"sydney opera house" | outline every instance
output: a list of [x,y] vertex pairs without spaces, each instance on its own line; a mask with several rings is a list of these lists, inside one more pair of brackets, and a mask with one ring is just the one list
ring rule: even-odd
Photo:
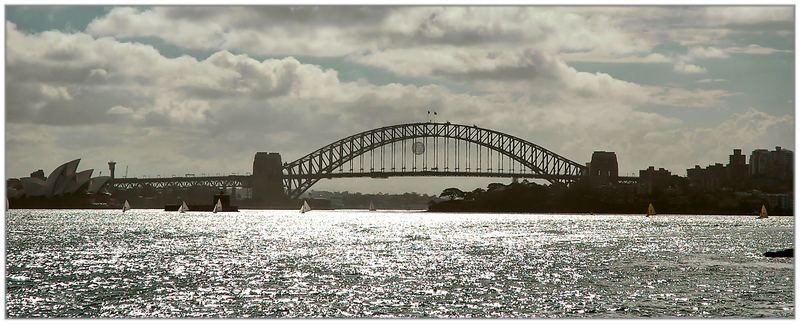
[[93,168],[78,172],[77,170],[80,159],[75,159],[61,165],[53,170],[48,177],[44,177],[44,172],[40,170],[31,173],[30,177],[25,177],[18,179],[7,179],[7,195],[10,208],[64,208],[87,207],[105,207],[110,197],[104,190],[112,178],[111,176],[100,176],[92,178]]

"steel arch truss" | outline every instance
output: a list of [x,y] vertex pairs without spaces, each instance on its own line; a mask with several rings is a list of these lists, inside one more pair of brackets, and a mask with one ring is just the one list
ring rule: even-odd
[[[346,175],[337,175],[335,171],[340,170],[344,164],[380,147],[409,139],[426,138],[444,138],[460,140],[476,144],[502,154],[533,171],[534,177],[545,179],[551,182],[570,182],[584,174],[585,166],[565,158],[538,145],[508,134],[475,126],[446,123],[436,123],[426,122],[388,126],[366,131],[338,140],[312,152],[292,162],[285,164],[283,170],[285,187],[289,196],[295,199],[322,178],[347,177]],[[404,170],[400,174],[408,176],[430,176],[429,172]],[[460,177],[472,172],[457,172]],[[397,172],[391,172],[386,175],[398,176]]]

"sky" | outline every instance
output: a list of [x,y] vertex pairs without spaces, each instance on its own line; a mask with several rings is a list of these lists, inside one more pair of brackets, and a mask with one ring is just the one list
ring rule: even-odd
[[[653,166],[685,176],[687,167],[725,162],[735,147],[749,154],[753,149],[779,146],[794,150],[794,8],[790,6],[604,6],[530,7],[258,6],[6,6],[6,118],[6,177],[23,177],[40,168],[48,173],[63,162],[82,157],[80,169],[107,170],[107,161],[116,160],[118,177],[127,166],[130,177],[182,174],[244,174],[251,171],[255,151],[279,152],[289,162],[340,138],[380,126],[426,121],[431,108],[444,120],[496,130],[523,138],[579,163],[589,162],[593,151],[616,151],[622,176]],[[311,189],[371,192],[437,192],[450,185],[470,190],[498,179],[461,178],[324,179]]]

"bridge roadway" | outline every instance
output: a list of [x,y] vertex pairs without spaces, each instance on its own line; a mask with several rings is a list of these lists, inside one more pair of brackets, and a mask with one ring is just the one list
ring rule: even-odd
[[114,189],[122,190],[137,189],[172,189],[198,187],[208,187],[223,188],[240,187],[238,188],[252,187],[251,181],[252,177],[248,175],[229,175],[227,176],[210,176],[188,177],[174,177],[152,178],[117,178],[113,179],[112,185]]
[[[284,179],[322,179],[345,178],[375,178],[382,179],[392,177],[425,176],[447,176],[501,178],[546,179],[577,180],[579,176],[558,175],[554,176],[530,173],[524,173],[489,171],[444,171],[434,170],[412,171],[391,171],[355,172],[294,175],[284,175]],[[199,187],[230,188],[234,187],[241,188],[252,188],[252,175],[229,175],[225,176],[172,177],[154,178],[118,178],[113,180],[112,186],[119,190],[142,189],[171,189]],[[617,178],[620,183],[626,183],[630,184],[638,182],[638,177],[622,176]]]

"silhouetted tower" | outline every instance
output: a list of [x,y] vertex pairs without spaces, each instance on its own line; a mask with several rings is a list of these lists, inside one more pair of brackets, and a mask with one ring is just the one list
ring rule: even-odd
[[732,155],[729,155],[729,163],[727,166],[728,177],[730,184],[735,186],[745,180],[748,176],[748,166],[746,163],[746,156],[742,154],[741,149],[734,149]]
[[618,173],[618,167],[617,158],[615,152],[595,151],[592,155],[591,161],[589,164],[589,174],[590,180],[593,184],[598,185],[613,183],[617,183]]
[[256,204],[266,206],[273,206],[286,203],[287,199],[283,183],[283,166],[281,157],[279,153],[256,152],[253,165],[252,188],[252,198]]
[[115,177],[115,166],[116,162],[114,161],[109,161],[108,163],[110,174],[110,176],[113,180]]

